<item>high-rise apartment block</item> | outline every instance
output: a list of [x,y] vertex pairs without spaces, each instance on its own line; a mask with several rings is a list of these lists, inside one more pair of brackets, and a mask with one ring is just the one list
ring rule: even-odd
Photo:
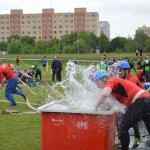
[[87,13],[86,8],[76,8],[74,9],[74,13],[56,13],[55,14],[54,9],[50,8],[51,9],[44,9],[43,8],[42,13],[32,14],[23,14],[23,10],[19,9],[15,9],[10,11],[10,14],[1,14],[0,17],[0,41],[7,41],[7,38],[12,35],[26,36],[30,36],[35,38],[37,40],[41,40],[48,41],[52,39],[53,38],[59,38],[64,35],[68,34],[72,32],[81,32],[83,31],[92,32],[97,36],[101,35],[100,34],[99,19],[99,14],[96,12],[88,12]]
[[149,36],[150,36],[150,27],[149,27],[145,25],[141,27],[137,27],[139,28],[136,30],[137,31],[135,32],[142,31]]
[[101,33],[102,33],[107,36],[108,39],[110,39],[110,26],[109,22],[105,21],[100,21],[100,27]]

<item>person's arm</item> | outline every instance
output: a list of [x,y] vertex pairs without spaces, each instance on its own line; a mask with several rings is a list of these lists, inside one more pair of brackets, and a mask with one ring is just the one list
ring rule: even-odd
[[110,96],[112,92],[112,89],[109,87],[105,87],[102,91],[95,107],[96,111],[97,110],[99,106],[103,104],[106,99],[106,98]]
[[1,89],[3,87],[6,82],[6,81],[5,77],[4,77],[1,82],[0,87]]

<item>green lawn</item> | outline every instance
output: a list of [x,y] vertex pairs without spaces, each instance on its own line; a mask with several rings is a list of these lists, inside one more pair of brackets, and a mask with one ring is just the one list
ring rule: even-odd
[[[40,121],[40,114],[28,115],[23,114],[21,115],[17,114],[13,115],[0,113],[0,150],[40,150],[41,145],[40,134],[41,136]],[[31,93],[26,87],[21,87],[25,92],[27,95],[31,103],[35,104],[35,106],[40,103],[44,103],[45,102],[44,98],[50,93],[49,89],[43,88],[45,87],[39,86],[41,87],[36,87],[32,88],[33,91],[37,93],[37,95],[36,96]],[[33,111],[25,105],[26,104],[18,103],[16,107],[10,107],[9,104],[5,98],[4,93],[4,88],[0,90],[0,112],[1,112],[5,109],[15,110],[20,112],[29,111]],[[99,61],[100,55],[98,54],[89,54],[85,55],[59,55],[60,57],[63,61],[63,68],[65,68],[66,61],[73,58],[84,60],[87,59],[93,61]],[[34,64],[34,60],[22,60],[25,58],[31,58],[38,59],[42,58],[43,55],[21,55],[20,65],[20,69],[22,69],[27,68]],[[110,57],[113,56],[117,56],[118,58],[131,57],[135,58],[135,54],[110,54],[109,58]],[[5,62],[10,63],[15,63],[15,55],[4,55],[6,56],[0,58],[12,58],[11,59],[6,59]],[[44,76],[43,74],[43,82],[46,82],[51,81],[50,69]],[[23,98],[19,96],[15,96],[17,102],[23,102]],[[47,55],[46,54],[47,58],[52,58],[56,55]],[[92,62],[79,62],[86,65],[87,65]],[[64,80],[65,73],[65,69],[62,70],[63,78]],[[51,60],[49,60],[49,65],[51,64]],[[40,60],[37,61],[40,63]]]

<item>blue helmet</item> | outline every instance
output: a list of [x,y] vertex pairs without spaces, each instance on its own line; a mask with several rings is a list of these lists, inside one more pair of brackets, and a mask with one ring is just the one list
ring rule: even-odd
[[122,69],[130,69],[130,65],[129,65],[128,61],[124,60],[120,60],[122,61],[119,61],[119,67]]
[[108,75],[107,71],[100,69],[102,70],[97,70],[93,76],[92,79],[92,81],[96,81],[106,76],[108,76]]

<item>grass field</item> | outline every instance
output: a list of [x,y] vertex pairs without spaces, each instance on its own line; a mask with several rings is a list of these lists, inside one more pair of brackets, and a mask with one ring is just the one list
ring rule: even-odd
[[[40,59],[45,55],[48,59],[52,59],[56,56],[57,56],[62,60],[67,60],[75,58],[75,59],[82,60],[95,60],[99,61],[102,54],[100,53],[96,54],[20,54],[20,58],[23,59]],[[105,53],[107,58],[109,58],[114,57],[118,59],[121,58],[133,58],[131,59],[135,60],[138,58],[135,55],[135,53]],[[14,54],[8,54],[0,57],[3,58],[15,59],[16,57],[16,55]],[[143,53],[143,57],[147,56],[149,54],[150,56],[150,52],[148,53]]]
[[[25,114],[20,115],[18,114],[12,115],[8,114],[0,113],[0,150],[40,150],[41,142],[40,136],[41,132],[40,125],[40,114],[29,115]],[[43,97],[49,94],[50,91],[47,90],[41,87],[41,88],[36,87],[31,89],[38,94],[35,96],[25,87],[21,87],[25,92],[29,98],[30,102],[35,104],[44,103]],[[89,61],[81,62],[79,63],[88,65],[93,61],[99,61],[100,57],[100,54],[86,54],[84,55],[58,55],[61,59],[63,63],[63,68],[65,68],[65,64],[67,60],[75,58],[81,60],[91,60]],[[20,103],[15,107],[11,107],[5,98],[4,93],[4,88],[0,90],[0,112],[1,112],[5,109],[15,110],[20,112],[29,111],[33,111],[27,107],[24,103]],[[34,60],[23,60],[26,59],[38,59],[39,64],[41,59],[43,55],[21,55],[20,66],[19,64],[20,69],[28,68],[29,67],[34,64]],[[117,58],[121,58],[130,57],[135,59],[135,54],[108,54],[109,57],[116,56]],[[11,63],[15,63],[15,55],[5,55],[0,58],[4,58],[4,62]],[[50,71],[44,75],[43,76],[43,81],[46,82],[51,81]],[[19,96],[15,96],[17,102],[23,102],[23,98]],[[49,59],[53,59],[52,58],[57,55],[47,55],[45,56]],[[64,80],[65,73],[65,69],[63,69],[63,78]],[[49,65],[51,64],[51,60],[49,60]],[[144,54],[145,56],[148,54]]]

